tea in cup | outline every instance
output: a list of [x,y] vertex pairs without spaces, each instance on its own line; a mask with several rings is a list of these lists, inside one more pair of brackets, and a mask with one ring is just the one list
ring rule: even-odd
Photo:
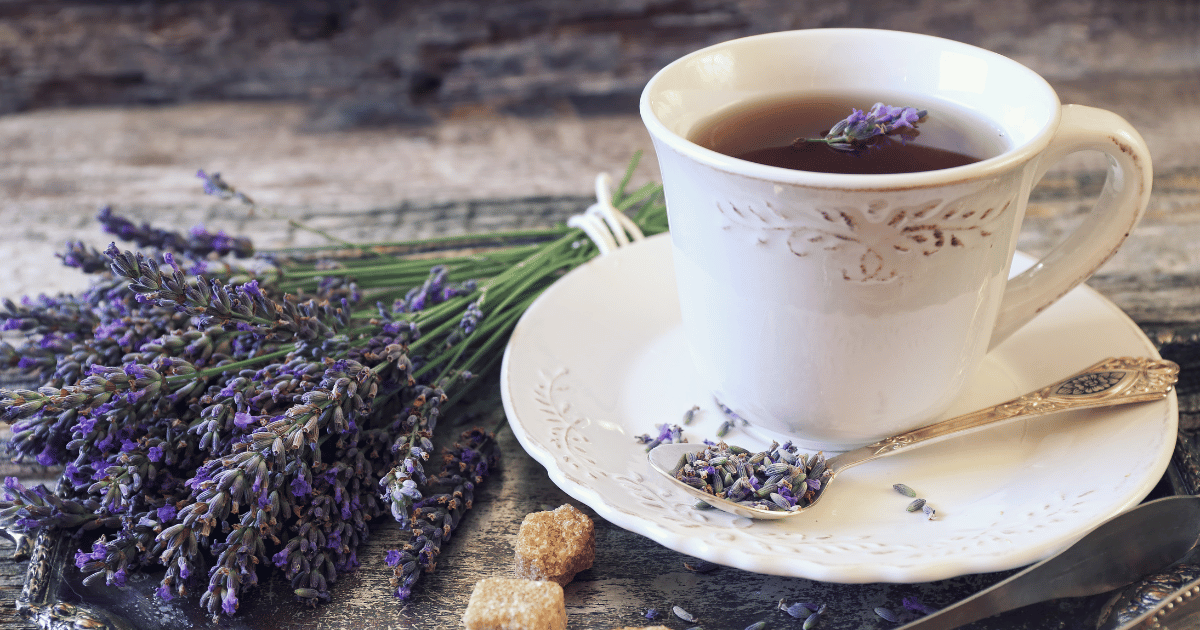
[[[917,34],[863,29],[817,29],[766,34],[717,44],[680,58],[657,73],[642,93],[640,112],[652,137],[662,173],[684,332],[700,375],[720,402],[757,427],[812,449],[845,450],[933,422],[950,406],[989,350],[1089,276],[1116,251],[1148,205],[1152,173],[1149,153],[1139,134],[1115,113],[1079,105],[1061,105],[1053,89],[1035,72],[1003,56],[962,43]],[[1009,270],[1030,192],[1053,163],[1080,149],[1101,151],[1109,157],[1108,181],[1098,202],[1077,230],[1029,270],[1009,280]],[[923,113],[915,129],[878,145],[834,148],[825,133],[856,109],[861,122],[876,102],[877,118],[907,107]]]

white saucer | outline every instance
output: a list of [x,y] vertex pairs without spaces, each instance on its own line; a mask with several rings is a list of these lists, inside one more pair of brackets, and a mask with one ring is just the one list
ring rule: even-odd
[[[1170,459],[1176,437],[1178,415],[1175,395],[1159,402],[1092,412],[1072,412],[1005,426],[863,465],[840,474],[837,484],[805,518],[753,522],[713,510],[694,510],[692,499],[656,476],[634,436],[651,432],[662,422],[682,424],[684,412],[697,404],[703,409],[684,432],[690,443],[714,438],[721,418],[710,396],[697,382],[682,335],[674,289],[669,238],[663,234],[597,259],[562,278],[530,307],[514,331],[502,367],[502,396],[511,427],[524,447],[558,486],[611,522],[686,554],[755,572],[846,583],[926,581],[1024,566],[1063,548],[1106,519],[1139,503],[1159,481]],[[1111,356],[1158,356],[1150,341],[1118,308],[1090,288],[1080,286],[994,350],[948,415],[954,415],[1005,401]],[[910,500],[891,489],[894,483],[907,483],[938,510],[936,521],[904,510]],[[736,429],[725,440],[751,448],[762,445],[758,438]],[[1022,255],[1015,266],[1030,264]]]

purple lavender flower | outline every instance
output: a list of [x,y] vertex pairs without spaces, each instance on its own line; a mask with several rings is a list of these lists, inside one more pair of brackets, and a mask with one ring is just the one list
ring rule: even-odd
[[298,475],[291,483],[291,491],[294,496],[301,497],[309,494],[313,491],[311,485],[305,480],[303,476]]
[[56,254],[66,266],[76,268],[86,274],[98,273],[108,270],[108,260],[102,253],[93,247],[89,247],[80,241],[69,241],[66,245],[66,251],[60,254]]
[[877,103],[866,113],[854,108],[850,116],[834,125],[823,138],[801,138],[794,141],[794,146],[810,142],[824,143],[836,150],[858,154],[870,148],[880,146],[880,142],[897,135],[902,142],[916,135],[916,125],[927,115],[927,111],[909,107],[895,107]]
[[[664,423],[656,426],[659,431],[658,435],[647,442],[645,450],[649,451],[663,443],[683,442],[687,441],[682,438],[682,427],[675,424]],[[642,441],[640,436],[635,439]]]
[[196,176],[204,181],[203,188],[206,195],[214,196],[225,200],[235,198],[244,203],[251,206],[255,205],[253,201],[246,195],[238,191],[230,185],[221,177],[220,173],[207,174],[203,169],[197,171]]
[[473,332],[478,325],[484,314],[478,306],[478,301],[469,303],[460,321],[459,325],[465,335]]
[[914,597],[904,597],[902,603],[905,609],[926,615],[934,613],[937,609],[927,606],[918,599]]
[[241,429],[245,429],[255,424],[256,418],[249,413],[241,412],[237,412],[234,416],[234,424]]
[[[222,255],[233,252],[240,259],[254,254],[254,249],[250,239],[242,237],[231,237],[222,233],[212,234],[201,227],[194,228],[187,234],[155,228],[147,223],[139,225],[114,213],[110,206],[101,209],[97,217],[105,231],[123,240],[132,241],[141,247],[152,247],[165,251],[183,252],[200,259],[214,251]],[[82,254],[78,249],[70,249],[68,254]]]

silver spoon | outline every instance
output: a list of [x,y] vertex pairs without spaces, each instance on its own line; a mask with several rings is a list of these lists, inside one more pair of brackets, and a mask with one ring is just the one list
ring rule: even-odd
[[1090,409],[1139,402],[1159,400],[1167,396],[1177,379],[1179,366],[1170,361],[1136,357],[1107,359],[1063,380],[998,405],[897,435],[828,459],[820,490],[808,505],[789,510],[760,508],[724,499],[676,479],[675,475],[688,453],[695,454],[705,449],[703,445],[680,443],[663,444],[652,449],[648,456],[652,467],[684,491],[716,508],[742,517],[756,519],[777,519],[791,517],[812,506],[825,494],[836,475],[847,468],[890,454],[956,437],[999,423],[1019,418],[1030,418],[1067,410]]

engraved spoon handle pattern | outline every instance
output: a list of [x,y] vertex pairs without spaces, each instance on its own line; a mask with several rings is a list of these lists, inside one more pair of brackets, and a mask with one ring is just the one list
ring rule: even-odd
[[1167,396],[1178,378],[1179,366],[1171,361],[1138,357],[1108,358],[1063,380],[997,405],[884,439],[878,442],[839,455],[829,460],[828,467],[834,474],[849,467],[919,445],[925,445],[1018,417],[1029,418],[1062,411],[1094,408],[1158,400]]

